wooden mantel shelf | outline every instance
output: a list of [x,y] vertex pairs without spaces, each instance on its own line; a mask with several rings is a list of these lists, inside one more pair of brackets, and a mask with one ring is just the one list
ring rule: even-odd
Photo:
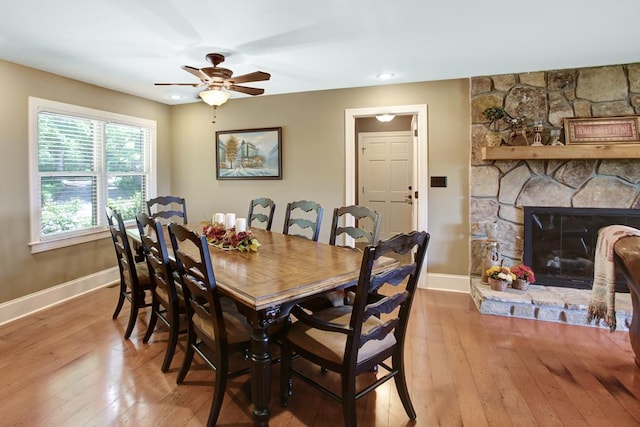
[[482,160],[524,160],[563,159],[623,159],[640,158],[640,144],[616,144],[604,145],[586,144],[582,145],[574,144],[575,145],[551,146],[516,146],[482,147]]

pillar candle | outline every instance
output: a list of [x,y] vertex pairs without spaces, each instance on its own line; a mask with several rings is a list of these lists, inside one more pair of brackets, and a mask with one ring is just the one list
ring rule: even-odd
[[225,224],[225,228],[230,229],[234,227],[235,225],[235,221],[236,217],[235,213],[226,213],[225,219],[226,217]]
[[235,229],[236,233],[245,232],[246,232],[246,218],[237,218],[235,222]]
[[213,223],[215,224],[219,224],[224,225],[225,223],[225,214],[223,213],[215,213],[214,216]]

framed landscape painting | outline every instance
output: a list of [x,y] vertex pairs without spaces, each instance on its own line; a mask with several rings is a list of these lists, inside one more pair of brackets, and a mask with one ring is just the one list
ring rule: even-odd
[[282,127],[224,131],[216,131],[216,178],[220,180],[253,179],[282,179]]

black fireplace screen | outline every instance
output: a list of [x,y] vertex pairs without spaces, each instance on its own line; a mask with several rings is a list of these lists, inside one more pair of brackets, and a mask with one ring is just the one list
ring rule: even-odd
[[[526,206],[524,210],[524,263],[532,267],[536,277],[536,284],[583,289],[591,289],[593,282],[593,263],[598,230],[605,226],[617,224],[640,228],[640,210],[632,209],[571,208]],[[629,292],[623,277],[620,273],[616,279],[616,291],[621,292]]]

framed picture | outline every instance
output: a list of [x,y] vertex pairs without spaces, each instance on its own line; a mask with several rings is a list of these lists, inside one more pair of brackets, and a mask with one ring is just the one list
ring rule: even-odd
[[282,127],[224,131],[216,131],[216,176],[217,180],[258,179],[282,179]]
[[639,116],[627,116],[623,117],[587,118],[564,118],[565,141],[567,145],[572,144],[611,144],[640,143],[639,124]]

